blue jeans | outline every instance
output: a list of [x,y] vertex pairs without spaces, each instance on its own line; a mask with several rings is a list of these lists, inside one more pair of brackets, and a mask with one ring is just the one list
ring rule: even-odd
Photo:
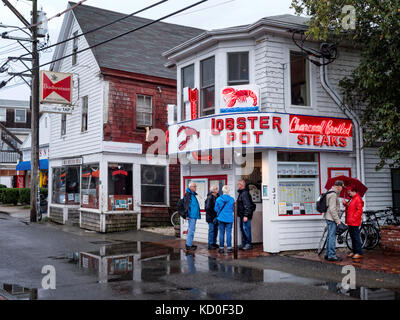
[[362,245],[360,233],[360,228],[356,226],[349,226],[349,231],[352,242],[352,246],[353,248],[352,250],[354,254],[358,254],[362,255],[363,254],[362,249]]
[[249,245],[253,244],[252,243],[251,228],[251,219],[248,219],[247,222],[244,222],[242,216],[240,219],[240,227],[242,239],[242,246]]
[[194,234],[195,232],[197,219],[189,219],[188,224],[189,225],[187,237],[186,244],[188,246],[192,246],[193,244]]
[[337,226],[336,222],[328,220],[326,220],[328,228],[327,240],[326,245],[326,252],[325,256],[329,258],[335,258],[336,256],[336,232]]
[[219,221],[218,220],[219,236],[219,246],[220,248],[224,248],[224,244],[225,232],[226,231],[227,248],[230,249],[232,248],[232,227],[233,223],[227,223]]
[[218,230],[218,223],[209,223],[208,238],[208,245],[211,245],[216,244],[217,240]]

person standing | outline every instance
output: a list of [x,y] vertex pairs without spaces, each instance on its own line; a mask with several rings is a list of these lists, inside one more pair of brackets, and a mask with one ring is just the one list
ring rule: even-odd
[[196,183],[191,182],[186,190],[185,196],[184,197],[184,201],[185,211],[188,212],[188,217],[185,219],[188,220],[188,231],[186,243],[186,250],[196,250],[197,246],[193,245],[194,233],[195,233],[196,223],[200,218],[200,208],[199,203],[197,199],[197,195],[196,191],[197,187]]
[[216,243],[218,232],[218,225],[217,221],[214,221],[217,215],[217,214],[214,209],[216,201],[219,196],[218,191],[219,193],[219,189],[218,186],[211,186],[210,191],[207,196],[205,203],[206,216],[206,220],[209,226],[208,237],[208,250],[213,250],[218,248],[218,245]]
[[248,190],[246,187],[246,182],[243,180],[238,181],[238,182],[238,192],[239,194],[237,200],[237,212],[240,219],[240,227],[242,239],[242,243],[239,249],[244,250],[252,250],[251,222],[252,216],[253,215],[252,200]]
[[229,187],[225,185],[222,189],[223,195],[216,200],[215,209],[217,216],[219,231],[219,253],[224,253],[224,247],[225,233],[226,231],[227,253],[233,253],[232,242],[232,227],[234,219],[234,206],[235,202],[234,198],[229,195]]
[[328,228],[325,259],[329,261],[341,261],[342,259],[336,256],[336,233],[337,225],[341,224],[340,217],[340,206],[339,197],[344,185],[343,181],[337,180],[332,188],[328,192],[326,196],[326,202],[328,207],[327,211],[323,216],[326,221]]
[[350,186],[347,191],[352,200],[349,201],[343,200],[343,204],[346,209],[346,221],[345,221],[349,228],[349,231],[352,242],[352,253],[348,254],[348,258],[358,259],[362,258],[363,253],[362,250],[362,243],[360,233],[360,227],[362,220],[362,216],[363,212],[364,202],[361,197],[358,193],[356,187]]

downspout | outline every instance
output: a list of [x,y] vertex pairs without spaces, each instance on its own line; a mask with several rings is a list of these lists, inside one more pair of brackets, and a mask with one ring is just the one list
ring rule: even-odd
[[355,134],[356,144],[356,156],[357,174],[357,178],[365,185],[364,150],[362,149],[363,143],[363,134],[362,129],[360,124],[360,120],[356,114],[344,103],[340,96],[330,85],[328,80],[328,76],[327,67],[324,63],[324,59],[322,57],[321,61],[322,65],[320,69],[320,73],[321,83],[323,87],[328,94],[334,101],[344,113],[347,116],[352,120],[355,126],[356,136]]

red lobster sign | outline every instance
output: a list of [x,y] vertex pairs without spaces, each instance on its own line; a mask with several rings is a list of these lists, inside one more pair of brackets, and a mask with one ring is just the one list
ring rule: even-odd
[[226,107],[231,108],[235,106],[237,102],[245,103],[248,99],[252,99],[253,103],[251,104],[256,107],[258,103],[258,99],[256,94],[251,90],[237,90],[233,88],[230,87],[225,89],[222,92],[223,98],[226,102],[227,103]]

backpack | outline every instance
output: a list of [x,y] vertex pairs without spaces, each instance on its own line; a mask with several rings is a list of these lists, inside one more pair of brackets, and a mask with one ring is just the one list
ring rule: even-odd
[[316,202],[316,208],[318,212],[322,213],[326,213],[328,208],[327,202],[326,201],[326,197],[329,193],[333,193],[335,191],[328,191],[328,192],[321,194],[318,198]]
[[186,219],[188,215],[187,210],[185,210],[185,195],[184,198],[180,199],[177,204],[177,210],[180,216],[184,219]]

